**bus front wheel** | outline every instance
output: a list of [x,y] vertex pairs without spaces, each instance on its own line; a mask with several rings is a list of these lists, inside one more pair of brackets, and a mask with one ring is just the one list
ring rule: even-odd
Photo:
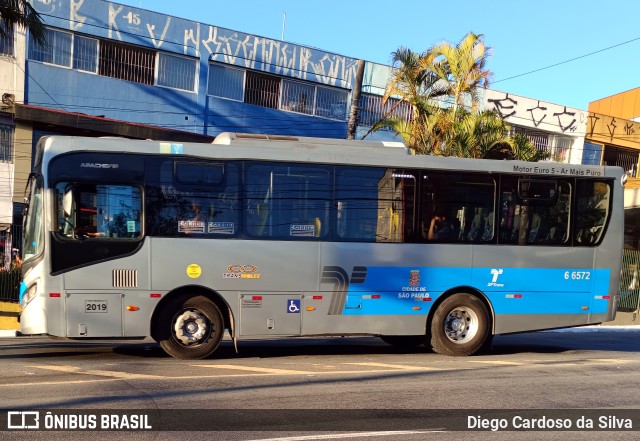
[[465,293],[453,294],[442,302],[434,313],[431,325],[431,345],[434,351],[443,355],[458,356],[464,356],[473,355],[488,345],[491,341],[490,328],[490,316],[485,304],[477,297]]
[[200,295],[193,295],[189,296],[179,296],[169,301],[161,310],[156,323],[156,339],[164,351],[173,357],[181,359],[202,359],[212,354],[218,347],[223,337],[224,331],[224,323],[219,308],[207,297]]

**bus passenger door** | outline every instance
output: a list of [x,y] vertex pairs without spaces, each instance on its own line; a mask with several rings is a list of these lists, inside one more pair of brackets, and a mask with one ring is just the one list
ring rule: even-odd
[[123,294],[119,292],[90,293],[73,291],[67,291],[65,300],[67,320],[67,337],[123,337],[122,319],[123,303]]

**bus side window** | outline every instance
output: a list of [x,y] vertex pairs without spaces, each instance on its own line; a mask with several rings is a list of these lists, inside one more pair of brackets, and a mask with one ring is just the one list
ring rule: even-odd
[[500,243],[504,243],[524,245],[557,245],[566,244],[568,240],[572,186],[568,180],[557,180],[555,197],[542,200],[531,199],[526,201],[521,200],[516,190],[517,177],[503,177],[502,182],[500,209],[499,239]]
[[63,182],[57,184],[55,188],[57,212],[57,233],[62,236],[69,238],[73,238],[75,229],[74,214],[75,209],[73,199],[73,185]]
[[602,181],[578,181],[577,190],[576,219],[575,242],[579,245],[588,246],[598,244],[603,235],[609,214],[611,187],[610,183]]
[[245,227],[247,235],[251,237],[290,240],[315,240],[327,236],[328,230],[321,225],[327,225],[331,198],[331,169],[322,165],[287,165],[276,163],[248,163],[245,169],[245,185],[244,189],[245,211]]
[[495,213],[495,182],[491,176],[479,174],[458,174],[454,175],[437,172],[422,175],[421,184],[421,213],[422,239],[428,239],[426,232],[430,227],[434,216],[444,216],[449,227],[446,242],[475,242],[480,243],[492,241],[494,237]]

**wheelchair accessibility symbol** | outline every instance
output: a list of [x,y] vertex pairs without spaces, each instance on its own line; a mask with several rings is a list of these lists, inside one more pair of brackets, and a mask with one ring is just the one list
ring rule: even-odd
[[287,312],[290,313],[299,313],[300,311],[300,300],[298,299],[289,299],[287,300],[288,304],[288,308]]

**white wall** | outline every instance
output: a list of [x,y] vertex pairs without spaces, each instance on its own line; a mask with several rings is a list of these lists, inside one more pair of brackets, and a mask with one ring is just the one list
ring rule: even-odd
[[24,103],[25,70],[26,42],[25,31],[19,28],[15,28],[14,33],[14,56],[6,56],[0,55],[0,96],[5,93],[10,93],[14,95],[16,102]]
[[13,218],[13,208],[12,197],[14,185],[13,181],[14,175],[14,165],[7,163],[0,163],[0,229],[3,229],[12,224]]

